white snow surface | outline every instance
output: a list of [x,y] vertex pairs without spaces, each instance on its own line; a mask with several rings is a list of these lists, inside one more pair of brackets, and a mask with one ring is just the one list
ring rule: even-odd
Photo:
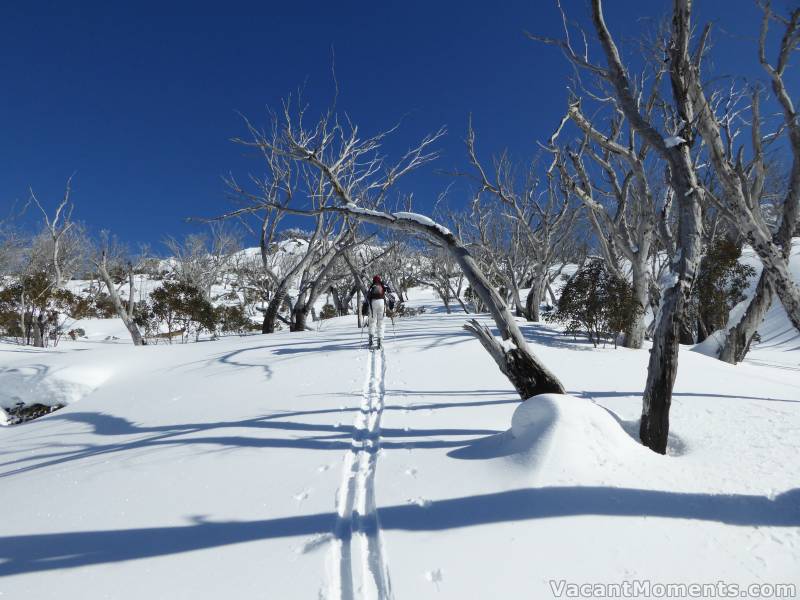
[[446,235],[451,234],[451,231],[447,228],[437,223],[432,219],[424,215],[418,213],[401,211],[393,213],[395,217],[407,219],[415,221],[426,226],[432,227],[436,229],[440,232]]
[[427,304],[427,314],[389,324],[383,353],[367,351],[352,316],[326,321],[317,331],[223,338],[219,341],[137,348],[120,340],[112,344],[89,338],[42,350],[0,343],[0,391],[28,402],[58,396],[69,405],[31,423],[0,428],[0,487],[4,506],[0,531],[0,592],[2,599],[392,598],[396,599],[551,598],[550,582],[662,582],[800,583],[800,434],[800,343],[778,310],[769,312],[760,343],[744,363],[734,367],[695,352],[682,351],[673,400],[669,455],[658,456],[638,444],[637,433],[648,350],[597,348],[540,324],[521,324],[537,355],[562,379],[569,395],[537,396],[522,403],[481,345],[462,329],[466,314],[446,315],[428,290],[417,290],[412,304]]

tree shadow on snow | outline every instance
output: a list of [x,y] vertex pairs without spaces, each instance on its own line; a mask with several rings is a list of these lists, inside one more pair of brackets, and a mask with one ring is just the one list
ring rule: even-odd
[[[800,400],[792,399],[761,397],[729,394],[721,394],[710,392],[673,392],[672,396],[680,398],[687,397],[727,398],[741,400],[752,400],[776,402],[798,403]],[[584,397],[591,399],[595,398],[612,397],[631,397],[640,400],[644,391],[640,390],[638,391],[592,391],[588,392],[582,391],[570,391],[571,394]]]
[[[358,434],[352,424],[310,423],[280,420],[290,418],[293,413],[281,413],[244,420],[155,426],[139,426],[123,418],[100,413],[72,412],[50,418],[89,425],[96,436],[139,436],[135,439],[105,444],[77,444],[45,442],[41,449],[62,448],[53,452],[37,453],[0,463],[0,467],[11,467],[8,471],[0,473],[0,479],[48,467],[120,452],[180,446],[209,446],[224,450],[243,448],[281,448],[305,450],[331,450],[342,451],[351,448],[351,439]],[[452,428],[412,429],[382,428],[380,447],[384,449],[426,449],[459,447],[471,443],[476,437],[497,434],[497,430]],[[264,437],[256,435],[233,435],[236,430],[259,432],[306,432],[312,435],[300,437]],[[355,408],[345,411],[307,411],[312,413],[333,412],[350,412],[361,409]],[[458,437],[467,439],[440,439],[446,437]]]
[[[800,527],[800,488],[791,489],[773,498],[743,494],[682,493],[627,488],[570,486],[564,487],[525,488],[494,493],[438,500],[424,506],[413,504],[395,505],[379,509],[382,530],[430,532],[492,524],[575,516],[651,517],[711,522],[737,526]],[[84,531],[0,537],[0,577],[18,574],[104,564],[169,555],[255,541],[330,533],[335,526],[336,514],[331,512],[252,521],[209,521],[197,516],[187,525],[118,530]]]

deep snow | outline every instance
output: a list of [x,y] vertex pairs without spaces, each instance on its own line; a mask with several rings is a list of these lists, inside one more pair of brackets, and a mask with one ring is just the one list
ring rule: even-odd
[[[465,314],[447,315],[426,291],[414,300],[432,307],[429,313],[388,326],[384,353],[367,352],[351,317],[324,322],[319,331],[226,338],[212,342],[140,348],[97,341],[67,341],[48,351],[0,344],[0,384],[4,394],[58,396],[70,405],[32,423],[0,429],[0,486],[3,508],[0,532],[0,590],[3,598],[375,598],[379,589],[395,598],[549,598],[551,579],[580,583],[649,579],[655,582],[800,582],[800,493],[799,489],[800,411],[800,339],[789,331],[776,347],[770,335],[736,368],[695,352],[682,351],[673,405],[670,454],[662,458],[642,448],[635,439],[648,351],[594,348],[543,325],[522,325],[540,357],[562,378],[570,396],[546,396],[521,403],[480,344],[461,329]],[[780,311],[773,311],[764,330],[784,331]]]

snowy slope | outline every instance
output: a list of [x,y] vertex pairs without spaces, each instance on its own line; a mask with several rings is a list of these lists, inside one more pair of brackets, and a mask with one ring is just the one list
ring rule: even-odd
[[[758,331],[761,339],[755,347],[757,351],[751,353],[746,357],[745,362],[752,365],[767,365],[793,372],[800,380],[800,334],[791,324],[780,302],[775,299]],[[794,238],[790,260],[790,267],[795,281],[800,281],[800,238]],[[761,265],[754,253],[748,249],[743,255],[743,261],[753,266],[760,275]],[[755,280],[751,280],[751,288],[755,288]]]
[[798,372],[757,362],[770,348],[755,348],[751,362],[734,367],[693,352],[682,352],[672,412],[671,454],[662,458],[642,448],[635,439],[648,351],[597,349],[540,324],[523,326],[538,353],[563,380],[571,396],[550,396],[521,403],[479,344],[461,329],[465,315],[446,315],[428,292],[417,292],[416,302],[432,306],[427,314],[389,326],[384,354],[366,352],[351,317],[325,322],[320,331],[230,338],[194,344],[137,348],[121,343],[65,342],[50,351],[0,345],[1,382],[23,395],[35,384],[65,397],[68,407],[25,425],[0,429],[0,487],[4,506],[0,538],[0,590],[3,598],[368,598],[383,593],[394,598],[549,598],[551,579],[584,582],[650,579],[655,582],[800,582],[796,567],[800,559],[800,435],[800,379]]
[[[758,330],[760,340],[753,345],[753,350],[745,357],[746,364],[771,366],[793,372],[800,378],[800,334],[791,323],[779,300],[775,297]],[[752,266],[755,272],[749,281],[749,287],[745,292],[746,299],[736,306],[729,317],[728,328],[735,326],[753,295],[762,267],[761,263],[751,248],[745,246],[740,262]],[[719,332],[693,348],[695,351],[716,357],[722,338]],[[790,269],[796,281],[800,281],[800,238],[794,238],[790,255]]]

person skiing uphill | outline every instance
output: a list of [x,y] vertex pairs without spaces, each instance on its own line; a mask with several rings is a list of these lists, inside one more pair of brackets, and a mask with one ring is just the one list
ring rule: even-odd
[[379,275],[374,275],[372,284],[367,291],[366,302],[368,311],[369,329],[369,347],[373,349],[373,342],[377,342],[376,348],[381,349],[385,327],[384,324],[384,319],[386,312],[387,299],[390,306],[394,303],[391,289],[383,283]]

